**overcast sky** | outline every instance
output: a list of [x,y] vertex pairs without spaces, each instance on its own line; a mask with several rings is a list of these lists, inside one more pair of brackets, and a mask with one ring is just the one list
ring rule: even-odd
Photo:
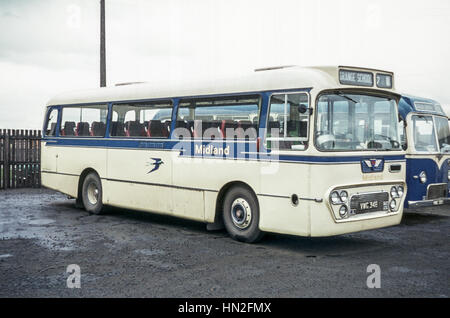
[[[273,0],[269,1],[255,0],[106,0],[107,31],[107,85],[130,81],[153,81],[161,78],[175,81],[198,77],[203,78],[245,74],[259,67],[292,64],[307,66],[314,65],[354,65],[395,71],[397,91],[435,99],[450,108],[450,1],[446,0],[337,0]],[[99,0],[0,0],[0,128],[41,128],[45,104],[53,95],[70,90],[99,86]]]

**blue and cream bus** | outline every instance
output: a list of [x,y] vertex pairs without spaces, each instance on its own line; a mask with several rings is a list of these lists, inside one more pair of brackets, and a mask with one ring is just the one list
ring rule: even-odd
[[379,70],[350,67],[295,67],[264,68],[240,78],[181,84],[139,84],[67,93],[54,98],[47,104],[42,144],[42,184],[73,197],[90,213],[100,213],[105,205],[170,215],[200,221],[216,228],[225,227],[232,238],[247,242],[256,242],[266,231],[302,236],[329,236],[391,226],[401,222],[406,191],[405,176],[406,169],[405,152],[401,147],[398,120],[398,103],[401,97],[395,92],[393,73]]
[[404,119],[405,125],[402,144],[406,150],[407,172],[407,181],[408,191],[405,202],[405,207],[409,208],[442,205],[443,204],[450,204],[450,131],[448,118],[439,103],[433,100],[429,99],[404,95],[401,99],[399,105],[400,116]]

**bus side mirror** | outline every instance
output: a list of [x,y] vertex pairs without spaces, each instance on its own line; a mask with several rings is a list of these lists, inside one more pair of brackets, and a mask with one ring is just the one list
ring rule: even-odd
[[[299,113],[304,114],[308,111],[308,107],[306,105],[302,104],[301,103],[298,107],[298,109]],[[311,110],[310,113],[311,115]]]

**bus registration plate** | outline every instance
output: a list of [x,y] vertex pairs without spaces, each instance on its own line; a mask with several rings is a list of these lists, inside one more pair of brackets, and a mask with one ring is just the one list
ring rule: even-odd
[[389,196],[387,192],[379,192],[381,193],[360,194],[352,196],[350,206],[351,212],[356,214],[363,213],[380,211],[384,211],[388,210]]

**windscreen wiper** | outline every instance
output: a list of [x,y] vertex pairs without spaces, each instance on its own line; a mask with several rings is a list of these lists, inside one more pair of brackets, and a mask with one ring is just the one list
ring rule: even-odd
[[356,104],[359,103],[341,92],[338,92],[337,95],[338,95],[345,98],[346,99]]

